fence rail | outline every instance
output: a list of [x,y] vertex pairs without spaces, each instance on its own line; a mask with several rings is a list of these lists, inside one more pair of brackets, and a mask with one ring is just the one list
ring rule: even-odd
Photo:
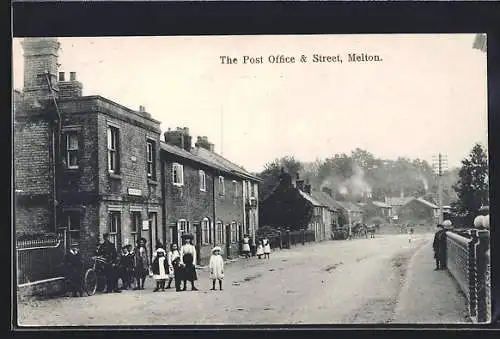
[[64,245],[62,240],[49,238],[47,239],[19,240],[16,247],[17,261],[17,282],[18,286],[59,278],[63,276],[62,264],[64,257]]
[[490,275],[489,231],[470,230],[459,234],[449,231],[446,234],[447,269],[457,282],[466,296],[468,301],[469,315],[473,321],[481,323],[488,322],[491,318],[491,298]]

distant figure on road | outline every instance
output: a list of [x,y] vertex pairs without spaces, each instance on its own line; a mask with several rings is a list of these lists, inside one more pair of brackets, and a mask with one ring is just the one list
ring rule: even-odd
[[264,249],[264,258],[265,258],[269,259],[270,257],[271,249],[269,240],[266,236],[262,241],[262,242]]
[[249,234],[245,234],[242,240],[243,241],[242,248],[242,252],[244,257],[246,258],[250,258],[250,239],[248,235]]
[[149,273],[149,259],[148,252],[146,246],[147,240],[144,238],[140,238],[142,239],[138,240],[136,248],[134,250],[134,269],[135,277],[137,282],[137,286],[133,290],[140,290],[144,289],[144,284],[147,277]]
[[262,240],[259,240],[258,243],[256,254],[259,260],[260,259],[261,259],[264,254],[264,248],[262,242]]
[[413,239],[414,229],[412,228],[410,228],[408,234],[408,242],[411,243]]
[[436,261],[436,266],[435,270],[446,268],[446,231],[442,225],[438,223],[438,230],[435,234],[433,243],[434,257]]
[[167,256],[167,259],[169,267],[169,278],[168,282],[167,289],[171,288],[171,283],[174,278],[175,280],[175,285],[176,291],[181,291],[181,283],[183,279],[182,272],[183,274],[183,270],[180,263],[181,259],[180,253],[176,243],[171,243],[170,250]]
[[209,264],[210,274],[210,278],[212,281],[212,286],[211,290],[215,290],[216,279],[219,283],[219,289],[222,290],[222,281],[224,277],[224,261],[221,255],[221,247],[217,246],[212,249],[212,253]]
[[64,259],[65,277],[67,280],[68,285],[73,297],[83,296],[82,285],[83,281],[83,265],[81,255],[79,252],[79,246],[76,242],[71,244],[69,253],[65,255]]
[[103,243],[99,246],[98,251],[98,255],[103,256],[106,260],[105,268],[106,282],[106,293],[110,293],[113,292],[118,293],[122,292],[117,288],[118,274],[118,263],[117,261],[118,257],[116,249],[115,244],[109,240],[109,233],[105,233],[103,236]]
[[192,243],[193,236],[189,234],[184,237],[185,244],[181,248],[180,255],[181,253],[181,262],[183,266],[183,291],[187,290],[186,289],[186,284],[189,280],[191,284],[191,290],[196,291],[198,290],[195,286],[194,282],[197,280],[197,275],[195,266],[196,264],[196,250]]

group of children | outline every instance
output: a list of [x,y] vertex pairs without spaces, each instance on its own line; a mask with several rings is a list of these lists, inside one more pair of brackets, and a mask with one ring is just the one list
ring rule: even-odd
[[267,238],[263,238],[265,239],[259,241],[257,247],[256,254],[259,259],[263,258],[262,257],[269,259],[271,251],[269,240]]

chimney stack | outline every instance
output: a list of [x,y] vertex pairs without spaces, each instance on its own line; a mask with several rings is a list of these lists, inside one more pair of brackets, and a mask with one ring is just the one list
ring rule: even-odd
[[304,180],[300,179],[298,179],[295,181],[296,187],[296,188],[303,191],[304,189]]
[[309,184],[305,184],[304,187],[304,192],[308,194],[311,194],[311,185]]
[[333,197],[333,194],[331,189],[327,187],[323,187],[322,190],[323,192],[327,194],[331,197]]
[[212,152],[214,151],[214,144],[209,142],[207,136],[198,136],[195,145],[195,147],[203,148],[208,150]]
[[139,112],[143,112],[142,113],[146,112],[145,106],[141,105],[139,107]]
[[70,72],[70,77],[69,81],[65,81],[65,72],[59,72],[59,99],[67,99],[81,97],[82,95],[82,88],[83,88],[82,84],[76,80],[76,72]]
[[52,90],[57,98],[58,91],[57,81],[58,67],[58,52],[61,45],[56,38],[24,38],[21,44],[24,52],[24,85],[23,92],[25,100],[29,101],[34,100],[50,100],[52,97]]
[[185,150],[190,151],[191,149],[192,138],[189,134],[189,129],[185,127],[183,128],[177,127],[177,129],[173,131],[169,129],[164,134],[166,144],[167,143],[174,146],[185,149]]

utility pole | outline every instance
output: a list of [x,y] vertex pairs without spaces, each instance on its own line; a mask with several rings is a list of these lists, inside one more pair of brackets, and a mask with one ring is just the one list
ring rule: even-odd
[[442,192],[443,188],[442,181],[442,177],[446,167],[447,161],[447,156],[441,153],[438,153],[437,157],[433,155],[433,168],[438,180],[438,189],[439,211],[439,215],[438,222],[441,223],[443,222],[443,196]]

